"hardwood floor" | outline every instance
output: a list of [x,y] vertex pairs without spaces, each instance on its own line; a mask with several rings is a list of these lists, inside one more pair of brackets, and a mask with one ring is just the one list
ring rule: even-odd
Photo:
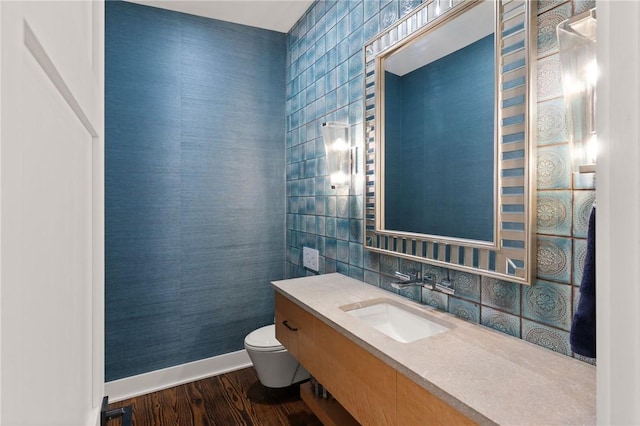
[[[230,426],[322,426],[322,424],[301,399],[298,386],[281,389],[268,389],[261,385],[253,368],[249,368],[209,378],[115,403],[109,405],[109,409],[132,405],[133,409],[132,422],[134,426],[207,426],[211,425]],[[118,426],[120,420],[113,420],[107,425]]]

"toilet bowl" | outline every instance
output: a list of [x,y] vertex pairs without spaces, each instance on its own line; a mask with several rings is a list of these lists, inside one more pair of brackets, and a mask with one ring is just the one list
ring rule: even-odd
[[280,388],[289,386],[309,378],[309,374],[275,337],[275,324],[271,324],[260,328],[248,334],[245,339],[244,345],[257,373],[260,382],[265,386],[271,388]]

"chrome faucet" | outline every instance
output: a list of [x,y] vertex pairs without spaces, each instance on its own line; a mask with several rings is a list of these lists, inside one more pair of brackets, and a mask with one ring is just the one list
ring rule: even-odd
[[438,282],[430,275],[422,276],[420,271],[406,273],[402,273],[396,270],[395,277],[401,280],[391,283],[392,287],[398,290],[414,286],[420,286],[427,289],[439,291],[452,296],[455,292],[452,281],[446,278]]
[[412,272],[407,274],[396,271],[395,273],[395,277],[400,279],[400,281],[397,281],[391,284],[393,288],[397,289],[401,289],[413,286],[421,286],[425,288],[433,290],[435,285],[435,281],[431,275],[422,276],[420,271]]

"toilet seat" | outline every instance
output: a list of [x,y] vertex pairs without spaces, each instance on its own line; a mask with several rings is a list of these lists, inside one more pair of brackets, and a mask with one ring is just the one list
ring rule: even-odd
[[244,342],[246,347],[258,352],[275,352],[285,350],[285,347],[275,338],[275,324],[271,324],[255,330],[247,335]]

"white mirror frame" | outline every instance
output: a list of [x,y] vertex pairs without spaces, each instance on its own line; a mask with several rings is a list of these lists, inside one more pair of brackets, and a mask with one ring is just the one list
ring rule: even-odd
[[429,32],[482,1],[494,0],[428,0],[404,18],[381,33],[365,45],[365,172],[365,249],[447,268],[464,271],[527,285],[532,283],[536,267],[534,230],[535,206],[535,155],[535,107],[535,34],[531,30],[534,17],[531,2],[527,0],[496,0],[496,120],[496,208],[495,244],[489,245],[462,239],[384,230],[381,224],[381,168],[382,124],[380,114],[380,97],[381,77],[377,71],[382,58],[420,36]]

